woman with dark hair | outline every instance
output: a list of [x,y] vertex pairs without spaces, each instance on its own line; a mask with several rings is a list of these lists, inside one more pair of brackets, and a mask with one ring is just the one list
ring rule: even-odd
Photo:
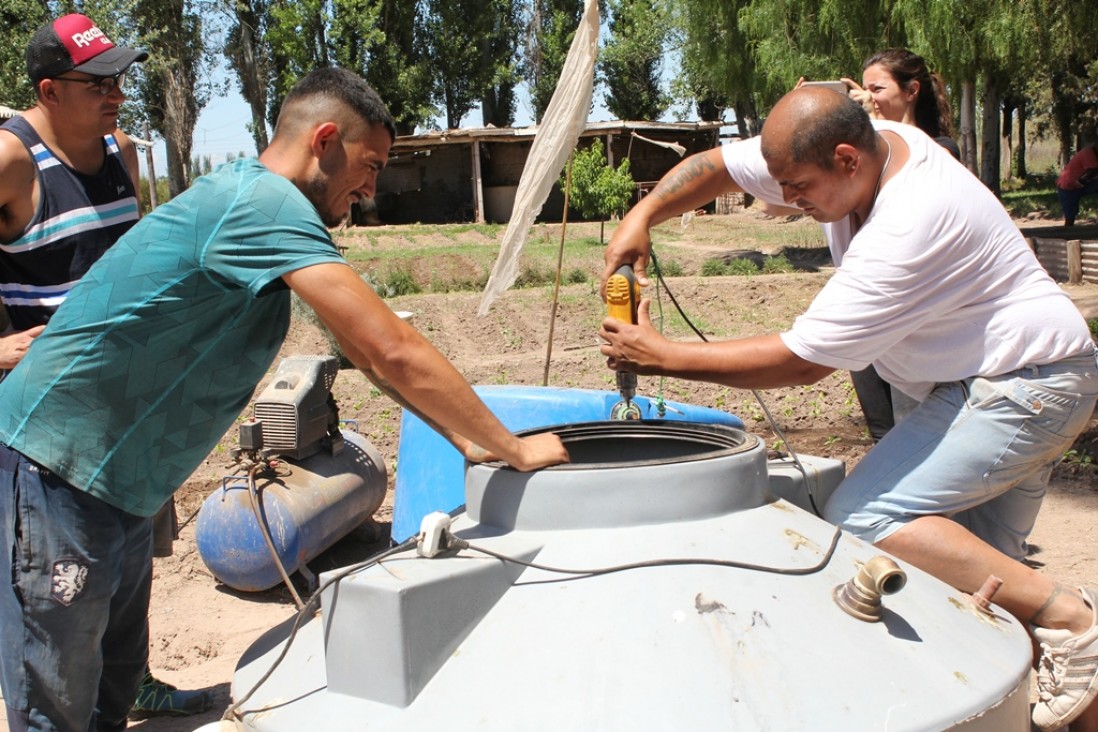
[[[850,98],[862,105],[871,118],[907,124],[918,127],[959,160],[959,147],[952,138],[952,115],[942,78],[929,70],[923,58],[906,49],[885,49],[875,53],[864,62],[862,85],[849,78],[841,78],[841,82],[846,85]],[[870,437],[877,442],[894,426],[896,418],[905,414],[915,406],[915,402],[901,392],[894,391],[871,365],[860,371],[851,372],[851,379],[865,418]],[[772,216],[800,213],[796,209],[764,205],[764,212]],[[806,82],[803,77],[797,83],[798,88]]]
[[952,117],[944,82],[938,74],[930,72],[923,58],[906,49],[888,49],[877,52],[867,59],[863,67],[862,85],[848,78],[841,79],[850,89],[850,96],[864,106],[872,118],[889,120],[913,125],[920,128],[959,159],[959,149],[952,137]]
[[[921,129],[959,160],[959,147],[952,138],[952,116],[942,77],[930,72],[924,59],[906,49],[886,49],[873,54],[864,62],[862,85],[848,78],[841,79],[850,89],[849,96],[861,104],[872,118],[910,124]],[[878,441],[894,426],[896,417],[905,414],[914,406],[914,401],[890,388],[871,365],[850,375],[872,439]]]

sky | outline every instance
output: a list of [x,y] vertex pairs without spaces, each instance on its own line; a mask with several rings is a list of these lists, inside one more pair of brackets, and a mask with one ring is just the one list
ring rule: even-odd
[[[210,156],[214,167],[224,162],[229,153],[235,158],[241,152],[248,156],[256,155],[255,146],[247,127],[251,117],[249,108],[240,94],[234,81],[230,81],[225,95],[211,99],[200,115],[195,128],[191,158]],[[525,86],[519,85],[515,127],[533,125],[533,114]],[[588,121],[605,121],[612,118],[603,102],[603,90],[596,86],[594,94],[594,105]],[[163,140],[156,140],[154,147],[154,166],[157,178],[167,176],[166,154]],[[675,58],[665,58],[663,66],[663,81],[666,86],[678,67]],[[481,113],[478,105],[462,121],[462,126],[481,126]],[[659,121],[671,121],[677,108],[672,107]],[[141,157],[141,174],[147,177],[148,173],[143,153]],[[218,83],[224,80],[225,70],[223,66],[216,74]],[[141,137],[128,131],[132,136]]]
[[[251,119],[249,107],[232,83],[230,88],[225,96],[213,98],[202,111],[195,127],[192,151],[192,156],[210,156],[214,167],[225,161],[227,155],[232,154],[234,158],[241,152],[253,157],[257,151],[247,126]],[[156,140],[154,147],[154,167],[158,178],[167,176],[165,145],[162,140]],[[520,89],[520,99],[516,107],[516,128],[533,124],[532,114]],[[589,121],[603,121],[611,118],[602,101],[602,94],[596,89],[595,104]],[[480,126],[480,111],[478,106],[463,119],[463,126]],[[145,157],[141,155],[141,174],[147,177]]]

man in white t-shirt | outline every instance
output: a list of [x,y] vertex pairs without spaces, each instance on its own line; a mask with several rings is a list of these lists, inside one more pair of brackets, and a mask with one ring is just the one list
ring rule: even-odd
[[622,222],[607,248],[604,280],[623,264],[633,264],[642,285],[650,251],[649,227],[731,192],[743,191],[769,203],[797,206],[822,224],[837,270],[816,298],[787,332],[714,343],[671,342],[652,327],[645,301],[636,327],[607,318],[600,332],[610,368],[713,382],[740,388],[768,388],[812,383],[839,369],[858,370],[872,363],[884,379],[920,403],[853,470],[824,507],[824,518],[970,594],[991,574],[1005,580],[994,601],[1032,628],[1042,647],[1034,722],[1044,730],[1056,729],[1082,714],[1098,691],[1098,590],[1066,588],[1021,563],[1052,467],[1089,421],[1098,399],[1098,362],[1087,325],[1069,299],[1047,275],[996,198],[941,147],[914,126],[872,121],[856,103],[827,89],[804,88],[787,94],[774,108],[760,138],[724,146],[683,160]]

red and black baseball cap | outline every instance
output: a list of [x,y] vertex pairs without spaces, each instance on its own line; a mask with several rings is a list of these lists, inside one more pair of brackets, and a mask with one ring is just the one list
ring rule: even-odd
[[147,60],[148,52],[117,46],[87,17],[79,14],[69,14],[55,20],[39,29],[35,34],[27,47],[26,54],[28,74],[32,82],[36,84],[41,80],[58,76],[72,70],[98,77],[116,76],[126,70],[132,63]]

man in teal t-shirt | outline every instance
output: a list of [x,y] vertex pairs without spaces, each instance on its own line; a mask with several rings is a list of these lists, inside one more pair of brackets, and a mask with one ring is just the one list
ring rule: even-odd
[[288,328],[291,288],[312,306],[336,336],[348,357],[384,391],[433,425],[471,461],[499,458],[524,471],[568,460],[566,451],[554,434],[518,439],[502,426],[447,360],[371,291],[337,253],[326,228],[342,221],[354,200],[371,195],[396,133],[379,97],[357,76],[337,68],[311,72],[286,96],[271,146],[257,160],[242,160],[223,167],[141,221],[89,270],[0,389],[0,535],[11,572],[0,583],[0,681],[11,728],[121,729],[146,665],[151,552],[149,519],[204,458],[242,410],[279,350]]

